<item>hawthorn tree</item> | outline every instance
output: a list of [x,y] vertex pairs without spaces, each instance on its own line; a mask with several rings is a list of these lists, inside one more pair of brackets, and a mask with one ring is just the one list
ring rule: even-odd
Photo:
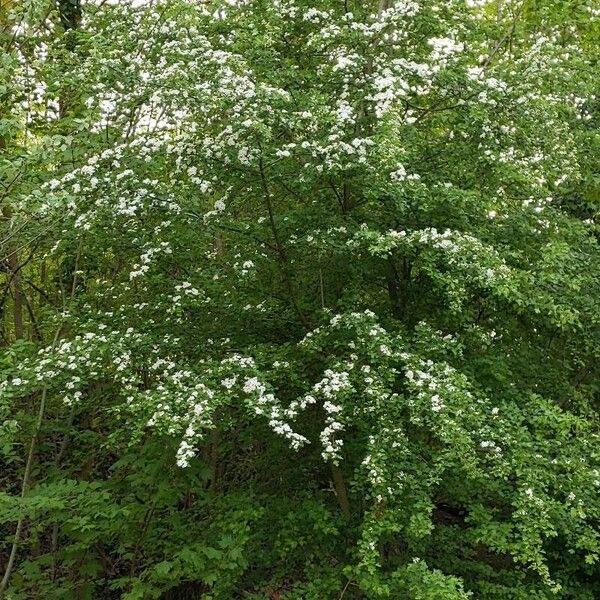
[[598,7],[586,0],[379,0],[262,0],[53,3],[4,3],[2,13],[0,154],[2,193],[2,306],[0,362],[0,445],[4,464],[0,505],[3,575],[0,598],[181,598],[414,599],[597,598],[598,593],[600,454],[598,428],[600,313],[598,74]]

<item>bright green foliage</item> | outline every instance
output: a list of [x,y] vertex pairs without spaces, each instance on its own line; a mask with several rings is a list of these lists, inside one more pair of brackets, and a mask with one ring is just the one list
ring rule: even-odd
[[0,143],[2,306],[0,360],[1,564],[9,564],[6,599],[211,599],[591,600],[600,597],[600,438],[598,427],[600,336],[600,134],[599,9],[593,0],[211,0],[207,1],[7,3],[1,11]]

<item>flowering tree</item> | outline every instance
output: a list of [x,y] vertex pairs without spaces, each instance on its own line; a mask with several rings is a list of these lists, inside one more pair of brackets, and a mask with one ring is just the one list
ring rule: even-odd
[[50,3],[39,1],[3,4],[0,138],[3,278],[0,365],[0,439],[4,463],[0,555],[5,563],[0,598],[404,598],[411,599],[596,598],[598,593],[600,455],[597,417],[600,340],[600,255],[598,247],[598,53],[594,43],[600,12],[590,0],[459,0],[340,1],[264,0]]

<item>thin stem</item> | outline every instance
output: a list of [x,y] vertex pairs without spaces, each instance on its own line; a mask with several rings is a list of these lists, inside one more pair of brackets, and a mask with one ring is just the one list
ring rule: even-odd
[[[34,430],[30,443],[21,488],[21,498],[24,498],[29,488],[30,484],[31,473],[37,440],[43,423],[45,412],[48,390],[48,383],[44,383],[37,418]],[[18,521],[8,561],[3,578],[0,582],[0,600],[3,600],[14,565],[23,528],[24,522],[24,518],[20,517]],[[82,249],[82,242],[80,242],[77,253],[75,264],[75,270],[72,285],[70,301],[71,303],[75,294],[79,261]],[[67,316],[64,312],[62,319],[55,333],[51,347],[54,350],[60,337]],[[66,302],[64,307],[66,310]]]
[[[47,382],[43,388],[35,428],[30,442],[21,489],[21,498],[24,498],[29,488],[31,472],[37,439],[42,426],[45,410],[48,388]],[[18,521],[10,554],[3,578],[0,582],[0,600],[3,599],[14,564],[24,523],[24,518],[20,517]],[[51,349],[55,349],[63,325],[62,321],[55,333]]]

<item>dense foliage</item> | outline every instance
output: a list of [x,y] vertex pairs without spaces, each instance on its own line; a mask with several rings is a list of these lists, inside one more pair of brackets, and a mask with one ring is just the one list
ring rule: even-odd
[[162,0],[145,3],[30,0],[0,2],[0,296],[0,578],[0,598],[13,599],[441,599],[592,599],[600,597],[600,436],[598,431],[600,334],[600,89],[598,5],[594,0]]

